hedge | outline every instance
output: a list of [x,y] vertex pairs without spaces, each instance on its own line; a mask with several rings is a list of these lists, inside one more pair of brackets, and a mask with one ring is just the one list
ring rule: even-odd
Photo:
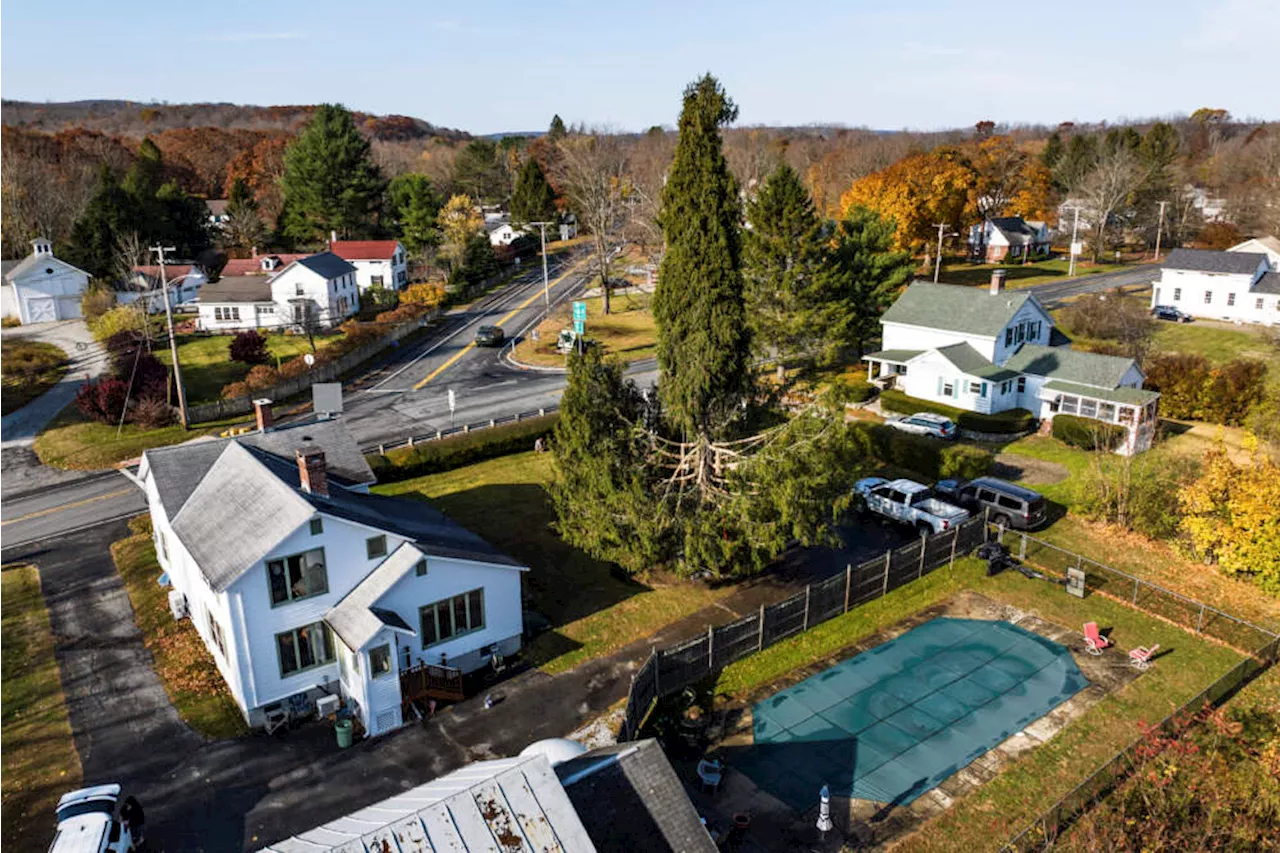
[[831,382],[826,391],[827,398],[838,405],[853,404],[865,402],[875,396],[877,390],[875,386],[867,382],[859,380],[851,380],[844,377],[838,377]]
[[881,406],[887,410],[906,415],[928,412],[945,416],[956,422],[961,429],[984,433],[1005,434],[1028,432],[1034,429],[1036,424],[1036,416],[1025,409],[1013,409],[993,414],[984,414],[966,411],[958,408],[909,396],[900,391],[891,389],[880,393]]
[[921,479],[931,482],[944,477],[957,477],[969,479],[989,473],[994,463],[994,455],[988,451],[969,445],[955,445],[940,439],[908,433],[885,425],[866,421],[856,421],[849,425],[850,433],[862,456],[873,458],[883,464],[911,472]]
[[1063,414],[1057,414],[1052,421],[1052,436],[1069,445],[1088,450],[1103,449],[1112,450],[1125,440],[1127,429],[1115,424],[1110,424],[1088,418]]
[[393,482],[452,469],[499,456],[532,450],[538,438],[545,438],[550,435],[559,417],[554,413],[543,416],[450,436],[388,451],[385,455],[373,454],[368,456],[369,463],[380,483]]

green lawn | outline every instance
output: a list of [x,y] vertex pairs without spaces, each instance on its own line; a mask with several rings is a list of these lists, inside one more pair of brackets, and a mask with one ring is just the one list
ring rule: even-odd
[[53,637],[36,567],[27,565],[6,566],[0,576],[2,608],[2,650],[0,699],[2,726],[2,765],[3,828],[0,839],[10,849],[43,849],[51,838],[56,802],[61,795],[81,785],[81,764],[74,743],[53,648]]
[[[585,300],[587,307],[586,336],[601,345],[606,353],[620,356],[628,362],[653,357],[656,349],[656,328],[650,308],[650,295],[641,293],[627,295],[614,293],[611,297],[611,313],[607,316],[602,313],[602,300],[598,297]],[[558,333],[561,329],[572,328],[571,304],[563,304],[538,326],[539,341],[527,338],[517,346],[515,355],[519,360],[533,364],[552,366],[565,366],[565,356],[555,350]]]
[[14,339],[0,342],[0,413],[7,414],[18,409],[48,390],[62,379],[67,369],[67,355],[62,349],[50,343],[32,340]]
[[133,534],[110,545],[112,557],[127,589],[136,622],[146,645],[153,655],[155,669],[169,697],[182,719],[195,730],[207,738],[230,738],[246,733],[248,728],[206,646],[189,620],[174,621],[168,607],[168,590],[155,581],[162,571],[156,558],[149,517],[141,516],[129,522]]
[[555,514],[543,486],[551,476],[551,455],[530,452],[498,458],[442,473],[373,488],[377,493],[425,499],[454,519],[531,568],[522,578],[528,608],[550,620],[552,630],[543,633],[524,653],[548,673],[564,671],[588,659],[607,654],[650,635],[670,623],[699,610],[729,591],[713,591],[686,582],[664,583],[655,577],[644,581],[624,578],[616,568],[567,545],[549,529]]
[[38,435],[33,447],[41,462],[55,468],[81,470],[99,470],[113,467],[124,461],[136,458],[146,449],[175,444],[205,435],[216,435],[231,426],[244,422],[243,417],[202,424],[184,431],[179,424],[149,431],[133,424],[126,424],[118,431],[116,426],[88,420],[71,403]]
[[[178,337],[179,358],[188,402],[194,404],[220,399],[222,388],[231,383],[243,380],[251,367],[231,360],[228,350],[234,335],[190,335]],[[277,368],[284,361],[311,351],[306,335],[290,335],[272,333],[265,335],[272,359],[268,366]],[[321,349],[340,339],[343,335],[338,332],[316,337],[316,346]],[[168,348],[156,349],[156,354],[167,365],[172,361]]]
[[[1025,264],[1015,261],[999,264],[972,264],[965,261],[943,261],[939,281],[946,283],[979,286],[989,285],[992,271],[1003,268],[1006,272],[1006,287],[1014,289],[1066,279],[1070,261],[1064,257],[1050,260]],[[1095,264],[1081,261],[1077,263],[1076,277],[1104,273],[1128,267],[1133,264]]]

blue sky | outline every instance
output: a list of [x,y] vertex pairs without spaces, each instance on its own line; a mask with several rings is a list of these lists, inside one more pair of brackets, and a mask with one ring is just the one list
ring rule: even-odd
[[1187,113],[1200,106],[1225,107],[1238,116],[1280,119],[1274,39],[1280,28],[1280,0],[1118,0],[1031,4],[902,0],[682,2],[384,2],[140,2],[136,0],[6,0],[0,8],[0,95],[37,101],[94,98],[282,104],[334,101],[373,113],[400,113],[479,133],[545,128],[553,112],[567,121],[630,130],[675,122],[682,86],[706,69],[718,75],[738,103],[742,124],[835,123],[888,129],[969,126],[978,120],[1052,123]]

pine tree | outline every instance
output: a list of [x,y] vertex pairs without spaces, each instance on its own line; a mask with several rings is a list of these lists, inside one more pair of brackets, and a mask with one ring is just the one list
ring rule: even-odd
[[513,222],[520,224],[532,222],[553,222],[556,215],[555,193],[537,160],[530,156],[521,169],[510,203],[510,209]]
[[107,165],[103,164],[99,173],[97,189],[83,212],[74,225],[66,246],[59,250],[60,256],[95,277],[108,278],[116,271],[119,239],[127,234],[142,234],[144,214],[136,198],[123,188],[115,175]]
[[746,312],[753,334],[753,343],[763,351],[776,355],[780,373],[786,360],[806,353],[814,342],[815,329],[812,314],[821,297],[819,287],[826,267],[823,242],[823,227],[806,188],[795,170],[785,163],[767,177],[755,197],[748,201],[746,214],[750,228],[744,231],[743,256]]
[[743,299],[738,189],[723,155],[720,127],[736,119],[737,109],[715,78],[708,74],[686,87],[679,125],[679,136],[663,197],[661,221],[667,247],[660,270],[660,284],[652,302],[658,331],[659,392],[667,419],[683,435],[709,437],[723,432],[750,389],[748,365],[750,344]]
[[285,168],[282,183],[288,214],[284,229],[287,236],[303,241],[326,240],[332,230],[341,237],[363,236],[372,232],[385,184],[370,155],[370,143],[358,131],[351,113],[341,106],[325,104],[317,107],[309,123],[285,154]]
[[1048,170],[1053,171],[1065,153],[1065,147],[1060,134],[1056,131],[1050,135],[1040,156],[1041,162]]
[[567,135],[566,127],[560,116],[557,114],[552,117],[547,135],[550,141],[555,142]]
[[826,349],[824,361],[832,361],[851,348],[861,357],[865,341],[878,333],[880,316],[911,278],[916,264],[908,251],[894,251],[895,223],[866,208],[853,206],[836,226],[830,257],[830,275],[823,283],[828,287],[820,314],[814,322]]
[[389,184],[387,193],[388,219],[392,229],[410,254],[421,257],[440,244],[442,238],[438,222],[438,215],[443,203],[427,175],[408,173],[394,178]]
[[497,146],[489,140],[475,139],[463,148],[454,162],[453,183],[481,204],[504,201],[510,192],[510,186],[504,169],[499,160]]

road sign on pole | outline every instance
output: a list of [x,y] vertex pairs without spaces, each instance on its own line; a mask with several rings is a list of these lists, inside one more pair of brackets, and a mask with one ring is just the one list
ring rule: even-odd
[[585,321],[587,317],[586,303],[581,301],[575,301],[572,303],[573,311],[573,318],[575,322]]
[[585,333],[585,321],[577,319],[573,320],[573,328],[576,335],[581,336]]

